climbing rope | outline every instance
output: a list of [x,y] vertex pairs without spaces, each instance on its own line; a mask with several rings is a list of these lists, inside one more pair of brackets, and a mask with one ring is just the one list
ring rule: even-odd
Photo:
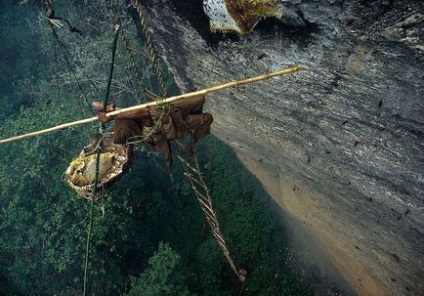
[[239,273],[234,261],[231,256],[226,243],[221,232],[218,220],[215,212],[212,205],[212,201],[208,187],[206,183],[203,178],[198,161],[196,154],[192,158],[192,165],[188,161],[178,155],[178,158],[182,164],[184,170],[184,174],[188,179],[190,183],[192,189],[195,194],[198,201],[215,238],[225,257],[231,268],[242,283],[243,281],[244,283],[245,277]]
[[[157,134],[163,125],[165,121],[169,118],[169,114],[171,109],[170,104],[166,103],[165,97],[167,96],[168,90],[164,78],[163,72],[160,67],[158,58],[155,50],[153,45],[152,36],[149,31],[147,26],[143,8],[140,4],[138,0],[133,0],[133,6],[139,15],[141,28],[143,34],[146,41],[150,62],[155,72],[161,92],[161,96],[155,100],[156,105],[153,109],[153,111],[157,116],[156,124],[152,128],[146,129],[146,132],[143,136],[142,142],[149,141],[153,135]],[[169,172],[171,180],[172,182],[174,179],[171,172]],[[128,47],[126,46],[126,47],[128,51]]]
[[138,14],[140,19],[140,23],[143,34],[145,37],[148,49],[149,56],[158,81],[162,96],[165,97],[167,96],[167,87],[165,82],[163,78],[163,74],[160,68],[159,62],[153,46],[152,36],[149,31],[147,27],[143,9],[138,0],[133,0],[133,6],[136,10]]

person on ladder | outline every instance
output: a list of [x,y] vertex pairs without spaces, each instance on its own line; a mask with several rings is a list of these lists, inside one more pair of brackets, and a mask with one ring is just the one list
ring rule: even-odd
[[[114,124],[113,135],[114,143],[119,144],[132,144],[140,142],[149,144],[157,150],[165,155],[168,166],[171,167],[172,163],[172,156],[169,142],[175,140],[183,138],[191,137],[190,141],[186,146],[182,147],[182,151],[191,156],[194,154],[193,148],[195,143],[200,139],[210,133],[210,127],[213,121],[213,116],[209,113],[203,112],[203,107],[205,100],[203,94],[195,97],[181,100],[174,103],[139,110],[131,111],[111,117],[107,117],[106,113],[116,110],[115,105],[108,105],[104,113],[101,102],[93,102],[93,108],[98,111],[98,118],[100,122],[105,123],[113,120]],[[153,94],[146,92],[146,95],[151,101],[156,99]]]

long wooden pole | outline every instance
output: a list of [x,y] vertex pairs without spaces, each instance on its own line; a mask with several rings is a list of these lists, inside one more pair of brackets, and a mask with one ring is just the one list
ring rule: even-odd
[[[109,118],[131,111],[143,109],[161,104],[170,103],[180,100],[195,97],[201,95],[205,95],[209,93],[237,86],[256,82],[268,79],[274,77],[296,72],[297,72],[303,69],[298,66],[294,66],[273,72],[245,79],[234,81],[197,91],[185,94],[175,96],[164,99],[160,99],[156,101],[121,109],[107,113],[105,117]],[[97,116],[88,118],[58,125],[53,127],[8,138],[0,140],[0,144],[6,143],[26,138],[44,134],[74,126],[93,122],[98,120]]]

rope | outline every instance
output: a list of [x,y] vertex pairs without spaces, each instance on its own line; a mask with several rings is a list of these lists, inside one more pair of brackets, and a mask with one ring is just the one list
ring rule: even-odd
[[[95,196],[98,190],[97,186],[99,182],[100,158],[102,149],[100,143],[104,139],[100,138],[96,146],[96,170],[94,186],[91,201],[90,217],[87,238],[85,258],[84,272],[83,289],[83,296],[87,296],[88,274],[88,265],[90,252],[90,248],[92,235],[93,222],[94,210]],[[119,32],[120,25],[118,23],[115,28],[115,36],[113,41],[111,62],[107,87],[105,97],[103,103],[103,110],[106,111],[106,109],[109,97],[112,79],[114,67],[116,48]],[[103,134],[105,128],[105,124],[103,122],[100,127],[101,134]]]
[[[170,97],[163,100],[163,103],[171,103],[179,100],[191,98],[233,87],[260,81],[274,77],[296,72],[297,72],[303,69],[297,65],[289,68],[253,77],[241,80],[234,81],[212,87],[197,91],[185,94]],[[44,134],[70,127],[97,121],[98,116],[88,118],[59,125],[50,128],[8,138],[0,140],[0,144],[6,143],[26,138]],[[158,105],[155,101],[142,104],[117,110],[112,112],[106,113],[106,117],[109,118],[131,111],[144,109]]]
[[242,283],[246,278],[239,274],[238,270],[231,256],[226,243],[221,232],[218,220],[216,214],[213,209],[211,197],[207,186],[200,171],[200,168],[196,154],[193,158],[194,166],[180,156],[178,154],[178,158],[182,164],[184,169],[184,174],[189,180],[192,189],[195,194],[203,212],[215,238],[225,257],[231,268]]
[[144,15],[143,9],[138,0],[133,0],[133,6],[136,10],[140,18],[140,22],[142,31],[145,37],[147,44],[149,56],[157,78],[161,92],[162,96],[165,97],[167,96],[167,87],[165,82],[163,78],[162,72],[159,65],[157,56],[154,49],[152,40],[152,36],[149,31],[147,27]]
[[110,91],[112,80],[113,73],[114,69],[115,53],[116,53],[117,42],[119,34],[120,24],[117,24],[115,27],[115,36],[113,42],[112,52],[112,56],[109,74],[108,82],[107,86],[106,93],[103,104],[103,111],[106,112]]

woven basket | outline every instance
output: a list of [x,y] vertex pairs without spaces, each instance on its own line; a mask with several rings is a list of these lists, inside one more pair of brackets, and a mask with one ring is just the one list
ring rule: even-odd
[[[132,146],[128,145],[113,144],[113,134],[105,134],[100,143],[101,150],[99,168],[99,178],[97,186],[97,190],[95,200],[99,200],[108,188],[114,184],[130,167],[133,155]],[[95,179],[97,154],[96,151],[96,146],[99,143],[98,136],[97,139],[93,139],[89,145],[85,146],[78,157],[71,162],[65,173],[65,180],[77,193],[87,199],[92,200]]]

